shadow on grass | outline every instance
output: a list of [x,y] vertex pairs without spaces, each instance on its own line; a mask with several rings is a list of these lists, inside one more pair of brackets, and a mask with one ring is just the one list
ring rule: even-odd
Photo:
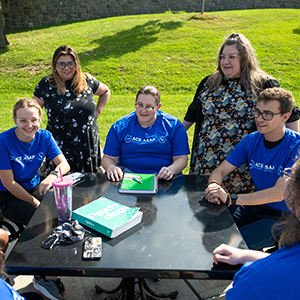
[[300,36],[300,27],[298,28],[293,29],[293,33],[295,34],[299,34]]
[[156,20],[152,21],[149,21],[144,24],[135,26],[133,28],[117,32],[116,34],[110,36],[106,36],[92,41],[90,45],[98,44],[98,46],[92,50],[87,52],[78,53],[80,60],[86,62],[90,62],[96,60],[105,60],[112,57],[119,57],[129,53],[137,51],[141,48],[155,42],[159,38],[155,35],[163,30],[168,31],[175,30],[179,27],[183,26],[183,22],[177,22],[173,21],[165,22],[160,22],[160,20]]

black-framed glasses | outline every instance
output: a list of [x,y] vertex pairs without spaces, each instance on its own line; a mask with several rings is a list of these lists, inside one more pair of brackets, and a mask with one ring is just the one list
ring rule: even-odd
[[71,61],[66,63],[62,62],[58,62],[56,63],[59,69],[64,69],[67,65],[69,69],[73,69],[76,65],[77,64],[73,61]]
[[262,116],[262,118],[267,121],[271,121],[272,120],[274,115],[284,114],[281,112],[277,113],[269,112],[271,111],[266,111],[262,112],[257,109],[253,109],[251,113],[254,118],[258,118],[261,114]]
[[238,55],[241,55],[237,53],[233,53],[227,56],[222,54],[223,55],[219,55],[219,60],[220,62],[225,60],[227,57],[228,61],[235,61]]

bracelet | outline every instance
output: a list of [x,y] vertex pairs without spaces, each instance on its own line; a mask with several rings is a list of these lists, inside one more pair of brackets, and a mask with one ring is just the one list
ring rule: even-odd
[[58,179],[59,175],[59,172],[57,170],[53,170],[49,173],[55,175],[57,176]]
[[210,184],[214,183],[220,186],[220,183],[215,180],[211,180],[213,181],[208,182],[206,186],[207,188]]
[[227,193],[227,198],[225,204],[228,208],[230,206],[232,205],[232,201],[231,197],[229,193]]

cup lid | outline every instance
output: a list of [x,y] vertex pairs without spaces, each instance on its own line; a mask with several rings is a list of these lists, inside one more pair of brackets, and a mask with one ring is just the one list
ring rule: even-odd
[[73,184],[73,182],[72,178],[68,177],[63,177],[63,179],[62,181],[60,177],[57,178],[52,181],[52,185],[54,186],[61,187],[69,186]]

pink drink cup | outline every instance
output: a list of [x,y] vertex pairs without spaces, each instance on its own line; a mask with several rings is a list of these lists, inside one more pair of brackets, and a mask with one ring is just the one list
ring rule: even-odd
[[72,179],[67,177],[63,177],[61,181],[61,178],[54,179],[52,182],[54,189],[55,200],[57,209],[58,216],[58,220],[61,221],[67,221],[71,220],[72,210],[72,187],[73,181]]

